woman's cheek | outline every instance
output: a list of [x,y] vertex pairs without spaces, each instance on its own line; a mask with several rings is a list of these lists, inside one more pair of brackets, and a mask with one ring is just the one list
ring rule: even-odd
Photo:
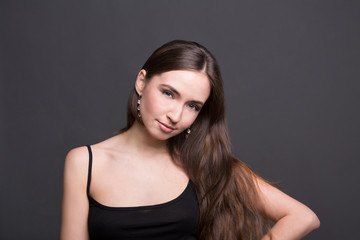
[[185,125],[188,126],[187,128],[191,126],[196,119],[196,118],[198,114],[195,112],[189,111],[186,115]]
[[156,114],[160,109],[162,104],[161,103],[161,99],[160,101],[159,97],[154,94],[150,94],[152,95],[148,95],[145,100],[146,112],[150,113],[151,114]]

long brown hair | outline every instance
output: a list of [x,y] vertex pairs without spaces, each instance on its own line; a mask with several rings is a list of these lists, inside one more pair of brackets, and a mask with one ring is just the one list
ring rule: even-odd
[[[154,75],[173,70],[195,70],[205,72],[210,82],[211,90],[209,97],[191,127],[191,134],[185,139],[185,133],[180,134],[168,140],[169,151],[175,162],[182,166],[195,186],[199,202],[200,212],[200,218],[198,230],[199,239],[215,240],[224,239],[228,240],[243,239],[260,239],[263,234],[264,226],[267,226],[267,219],[257,207],[258,202],[257,185],[255,180],[256,174],[242,162],[232,155],[225,116],[225,110],[223,84],[219,67],[213,55],[204,47],[194,42],[179,40],[175,40],[160,47],[153,53],[142,67],[146,72],[146,77],[149,81]],[[134,121],[138,121],[136,109],[137,94],[135,88],[130,94],[127,111],[127,126],[118,132],[124,132],[131,127]]]

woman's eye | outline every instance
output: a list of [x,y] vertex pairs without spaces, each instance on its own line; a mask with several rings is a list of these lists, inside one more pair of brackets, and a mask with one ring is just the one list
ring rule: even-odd
[[163,93],[165,95],[172,98],[173,96],[173,95],[170,91],[164,90]]
[[189,104],[189,108],[196,111],[199,111],[199,107],[197,105],[193,104]]

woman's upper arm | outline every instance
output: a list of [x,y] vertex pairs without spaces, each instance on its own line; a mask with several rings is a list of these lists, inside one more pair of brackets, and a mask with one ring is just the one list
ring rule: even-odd
[[[258,187],[259,187],[260,206],[261,210],[265,213],[265,215],[275,222],[281,221],[280,226],[273,230],[283,233],[282,231],[286,228],[288,229],[286,231],[292,230],[294,235],[304,236],[313,230],[320,226],[320,222],[316,215],[313,211],[303,204],[261,179],[257,178]],[[292,229],[286,227],[293,226]],[[289,232],[287,233],[291,235],[293,233]],[[282,230],[281,226],[285,226]]]
[[71,239],[82,240],[88,239],[87,221],[89,206],[86,192],[89,157],[86,147],[80,147],[71,150],[67,155],[65,160],[63,182],[63,190],[61,219],[60,240],[69,240]]

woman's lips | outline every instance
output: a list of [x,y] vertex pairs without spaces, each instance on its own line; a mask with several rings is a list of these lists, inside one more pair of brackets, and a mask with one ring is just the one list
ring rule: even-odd
[[159,122],[159,126],[161,130],[167,133],[170,133],[175,129],[159,121],[157,122]]

